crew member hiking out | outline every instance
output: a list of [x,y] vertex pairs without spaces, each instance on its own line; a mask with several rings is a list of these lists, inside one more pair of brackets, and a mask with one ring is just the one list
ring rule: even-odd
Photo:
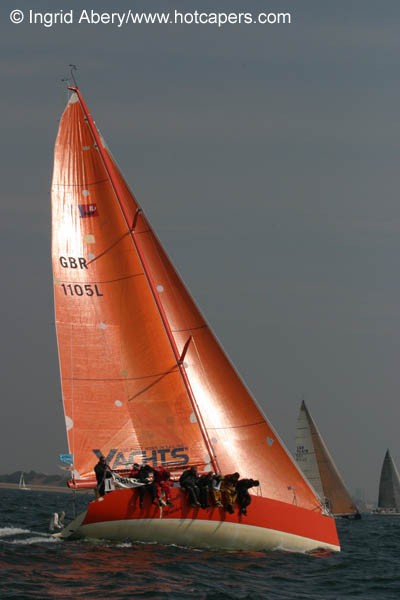
[[180,486],[188,492],[190,505],[194,508],[200,506],[197,467],[193,466],[184,470],[179,480]]
[[159,505],[163,506],[167,505],[172,506],[171,495],[170,490],[172,483],[170,478],[171,476],[169,471],[163,466],[159,466],[154,469],[154,483],[156,490],[156,495]]
[[138,481],[144,484],[138,488],[139,492],[139,504],[140,508],[143,508],[145,493],[148,492],[151,496],[152,501],[154,504],[157,503],[157,491],[156,486],[154,480],[154,468],[147,464],[141,466],[138,472],[137,477]]
[[212,484],[212,478],[213,474],[210,472],[202,475],[198,478],[199,496],[199,500],[202,508],[209,508],[211,500]]
[[237,498],[237,502],[239,506],[239,514],[247,515],[247,508],[251,502],[251,497],[248,491],[250,488],[259,486],[259,481],[257,480],[243,478],[245,479],[239,479],[236,485]]
[[225,475],[223,478],[221,485],[221,489],[224,505],[226,511],[232,514],[234,513],[234,505],[237,496],[236,491],[236,485],[240,477],[239,473],[235,472],[236,473]]
[[214,505],[218,507],[223,507],[222,500],[221,486],[222,482],[222,475],[218,473],[213,473],[212,476],[211,494],[210,492],[211,499]]

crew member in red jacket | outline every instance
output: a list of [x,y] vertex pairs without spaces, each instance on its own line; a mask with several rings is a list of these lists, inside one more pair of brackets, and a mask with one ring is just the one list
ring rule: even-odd
[[159,466],[154,469],[154,484],[155,484],[158,501],[160,506],[171,505],[173,504],[171,500],[171,494],[170,490],[172,483],[170,479],[170,472],[163,466]]

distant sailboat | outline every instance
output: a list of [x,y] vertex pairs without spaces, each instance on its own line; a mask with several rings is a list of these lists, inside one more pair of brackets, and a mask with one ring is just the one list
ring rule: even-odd
[[31,488],[27,486],[26,485],[23,472],[21,472],[19,483],[19,489],[22,490],[30,490]]
[[400,480],[398,471],[389,450],[387,450],[382,466],[380,479],[378,503],[378,508],[373,512],[376,514],[386,516],[400,516]]
[[[60,122],[55,152],[52,192],[52,246],[55,311],[63,400],[69,447],[73,460],[73,488],[96,488],[93,466],[102,453],[113,470],[122,475],[136,463],[165,467],[172,473],[171,506],[154,505],[148,496],[140,503],[138,490],[124,480],[122,486],[89,503],[88,509],[63,529],[60,536],[134,540],[203,547],[255,550],[282,548],[293,551],[340,550],[334,519],[327,512],[234,369],[167,256],[144,213],[123,178],[90,113],[79,89],[75,86]],[[242,477],[258,480],[258,494],[252,492],[252,501],[246,515],[224,510],[219,504],[198,508],[178,485],[179,476],[188,465],[197,466],[200,473],[240,473]]]
[[360,518],[359,510],[352,499],[338,470],[303,399],[300,409],[297,422],[296,439],[296,451],[295,456],[297,463],[315,490],[334,516]]

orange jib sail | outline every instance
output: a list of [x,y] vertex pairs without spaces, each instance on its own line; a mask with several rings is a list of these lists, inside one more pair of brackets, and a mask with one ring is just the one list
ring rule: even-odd
[[73,454],[75,479],[83,483],[92,478],[96,454],[103,453],[113,468],[130,466],[134,462],[168,465],[173,471],[194,463],[202,471],[239,472],[242,476],[259,479],[262,496],[311,509],[320,508],[319,500],[243,383],[208,326],[152,229],[143,211],[129,189],[96,126],[78,89],[73,87],[71,97],[62,117],[56,143],[52,193],[53,236],[52,250],[56,323],[63,397],[69,450]]

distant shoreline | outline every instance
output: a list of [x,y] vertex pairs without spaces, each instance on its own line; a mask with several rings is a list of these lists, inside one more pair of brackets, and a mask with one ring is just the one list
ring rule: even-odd
[[7,483],[0,483],[0,489],[12,489],[21,491],[21,493],[26,492],[32,491],[66,493],[72,493],[75,491],[80,493],[84,492],[89,493],[94,491],[89,489],[84,489],[74,490],[67,487],[44,485],[26,484],[28,489],[23,490],[19,488],[19,484]]

